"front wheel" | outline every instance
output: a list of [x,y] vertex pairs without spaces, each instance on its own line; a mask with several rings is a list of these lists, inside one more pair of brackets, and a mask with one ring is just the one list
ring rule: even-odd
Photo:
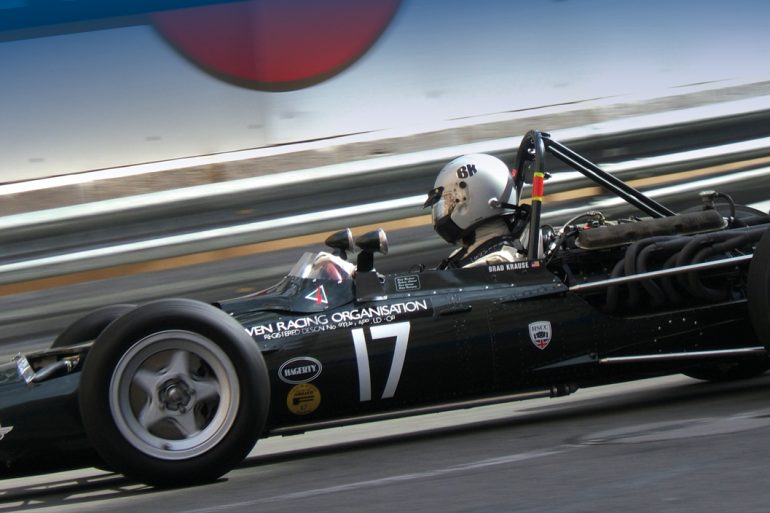
[[264,429],[269,401],[269,381],[264,361],[255,344],[239,323],[220,310],[193,300],[172,299],[153,302],[130,311],[108,326],[96,341],[86,360],[80,385],[79,398],[83,422],[90,440],[99,454],[115,469],[137,480],[160,486],[178,486],[215,480],[243,460]]

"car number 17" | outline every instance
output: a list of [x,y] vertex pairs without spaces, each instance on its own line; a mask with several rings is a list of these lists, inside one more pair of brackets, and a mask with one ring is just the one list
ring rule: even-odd
[[[396,339],[395,348],[385,387],[381,399],[392,398],[396,391],[403,367],[410,333],[410,321],[369,327],[370,336],[372,341],[394,338]],[[359,383],[359,401],[371,401],[371,384],[369,360],[364,328],[358,328],[351,331],[353,339],[357,363]]]

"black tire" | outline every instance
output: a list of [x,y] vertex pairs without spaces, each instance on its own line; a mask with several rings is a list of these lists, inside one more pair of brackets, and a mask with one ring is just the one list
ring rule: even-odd
[[760,342],[764,345],[766,349],[770,350],[770,228],[768,228],[762,236],[754,251],[747,278],[747,295],[749,312],[753,328]]
[[759,360],[751,360],[732,362],[705,364],[695,367],[689,369],[682,374],[692,378],[707,381],[720,382],[733,381],[752,378],[760,375],[767,371],[770,367],[770,360],[766,359]]
[[85,430],[95,449],[110,466],[136,480],[159,486],[181,486],[215,480],[242,461],[264,430],[269,405],[270,385],[265,362],[255,343],[239,323],[217,308],[197,301],[180,299],[154,301],[130,311],[108,326],[97,339],[87,358],[79,387],[79,404]]
[[136,305],[126,304],[118,304],[102,307],[97,309],[76,320],[57,336],[51,346],[51,349],[66,347],[88,342],[96,339],[99,335],[110,323],[136,307]]

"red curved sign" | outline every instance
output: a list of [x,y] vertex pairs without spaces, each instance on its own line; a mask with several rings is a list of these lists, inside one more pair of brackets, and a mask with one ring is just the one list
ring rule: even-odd
[[391,21],[399,5],[399,0],[251,0],[247,1],[154,13],[151,17],[155,27],[174,47],[202,68],[226,80],[250,87],[268,90],[288,90],[301,88],[321,82],[347,68],[373,45]]

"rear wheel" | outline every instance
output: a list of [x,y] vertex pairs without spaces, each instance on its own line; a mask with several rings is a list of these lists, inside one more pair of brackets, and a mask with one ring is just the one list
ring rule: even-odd
[[766,359],[760,360],[750,360],[738,362],[730,362],[705,364],[695,367],[689,369],[682,374],[700,380],[719,382],[739,380],[752,378],[760,375],[767,371],[770,367],[770,360]]
[[747,279],[748,308],[752,324],[759,341],[770,351],[770,228],[768,228],[762,236],[755,249],[749,268]]
[[99,336],[87,358],[81,381],[79,397],[84,426],[91,442],[99,453],[113,468],[137,480],[160,486],[176,486],[210,481],[227,472],[246,456],[264,429],[269,400],[269,382],[265,365],[257,347],[239,323],[223,312],[209,305],[191,300],[174,299],[158,301],[136,308],[113,323]]

